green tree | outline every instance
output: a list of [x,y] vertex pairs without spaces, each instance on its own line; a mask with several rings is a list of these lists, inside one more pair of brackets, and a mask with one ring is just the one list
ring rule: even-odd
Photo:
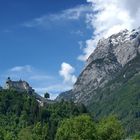
[[0,140],[4,140],[4,131],[1,127],[0,130]]
[[86,109],[83,105],[79,105],[72,102],[64,102],[66,101],[61,102],[57,102],[53,104],[47,104],[42,107],[37,102],[35,97],[27,93],[18,93],[17,91],[7,90],[2,90],[4,91],[0,91],[0,140],[49,140],[54,140],[59,125],[62,120],[68,118],[80,115],[83,113],[87,113]]
[[32,131],[33,136],[33,140],[48,140],[48,124],[46,124],[42,125],[39,121],[34,127]]
[[61,124],[60,125],[60,126],[57,131],[56,138],[56,140],[96,140],[96,132],[95,125],[93,121],[89,116],[85,115],[82,115],[80,116],[68,119],[63,120]]
[[21,129],[21,130],[18,135],[18,140],[33,140],[32,137],[32,133],[30,128],[25,128]]
[[15,140],[14,136],[11,132],[7,132],[4,137],[4,140]]
[[122,139],[124,135],[124,131],[122,126],[120,122],[119,122],[115,116],[111,116],[102,120],[101,121],[97,126],[97,130],[98,138],[100,140],[120,140]]
[[50,95],[47,91],[44,95],[44,98],[48,98],[46,99],[50,98]]
[[140,140],[140,133],[136,134],[135,134],[133,138],[133,140]]

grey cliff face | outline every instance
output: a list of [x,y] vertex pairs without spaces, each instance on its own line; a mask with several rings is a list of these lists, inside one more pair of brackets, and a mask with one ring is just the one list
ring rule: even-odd
[[[81,102],[85,104],[87,104],[97,93],[97,89],[100,88],[104,87],[105,84],[114,78],[117,73],[118,72],[130,61],[135,58],[139,53],[140,55],[140,29],[136,29],[138,30],[132,30],[131,32],[127,30],[125,30],[117,34],[115,34],[106,39],[102,39],[99,41],[97,46],[94,52],[91,54],[86,63],[86,66],[78,78],[70,94],[75,102]],[[59,99],[59,98],[60,97],[56,98]]]
[[133,30],[130,32],[127,30],[125,30],[117,34],[115,34],[106,39],[101,39],[98,44],[96,49],[95,50],[88,59],[87,62],[87,64],[89,64],[93,61],[100,58],[104,58],[107,57],[109,52],[115,55],[116,58],[119,63],[123,66],[131,60],[137,55],[137,52],[140,48],[139,49],[140,33],[140,29],[136,29],[138,30]]

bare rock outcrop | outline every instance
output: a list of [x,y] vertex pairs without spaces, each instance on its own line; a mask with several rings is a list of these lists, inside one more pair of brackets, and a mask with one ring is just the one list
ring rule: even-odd
[[[118,72],[120,72],[125,65],[132,60],[138,55],[140,54],[140,28],[131,31],[125,30],[113,35],[106,39],[104,38],[99,41],[95,50],[90,56],[87,61],[84,69],[78,78],[75,84],[74,83],[74,88],[69,92],[64,94],[60,94],[60,96],[56,98],[58,101],[61,97],[61,99],[65,99],[66,96],[71,98],[75,102],[81,102],[87,105],[89,101],[92,100],[97,93],[97,89],[104,87],[104,85],[114,78]],[[69,96],[66,94],[70,94]]]

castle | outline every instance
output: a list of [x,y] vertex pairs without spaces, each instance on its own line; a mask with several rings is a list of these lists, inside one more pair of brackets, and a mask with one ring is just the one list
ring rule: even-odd
[[4,88],[0,87],[0,91],[5,90],[3,89],[9,90],[13,90],[17,91],[21,93],[23,92],[27,92],[28,94],[33,95],[36,99],[40,106],[44,106],[44,104],[50,104],[54,103],[54,101],[46,99],[35,92],[35,91],[27,82],[22,80],[17,81],[13,81],[9,78],[11,77],[8,77],[5,84]]
[[9,76],[6,81],[6,83],[4,88],[6,89],[10,89],[15,90],[19,92],[23,92],[32,93],[34,92],[34,88],[33,90],[32,87],[25,81],[20,80],[18,81],[12,81]]

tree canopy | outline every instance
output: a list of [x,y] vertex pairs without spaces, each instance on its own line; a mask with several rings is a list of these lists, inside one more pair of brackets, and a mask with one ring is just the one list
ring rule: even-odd
[[95,124],[91,118],[92,117],[90,117],[86,115],[82,115],[80,116],[64,120],[61,124],[57,131],[56,138],[56,140],[96,140],[97,138],[96,133]]
[[47,91],[44,95],[44,98],[48,98],[46,99],[50,98],[50,95]]
[[[42,108],[37,101],[34,96],[30,95],[27,93],[20,93],[13,91],[3,90],[5,91],[0,91],[0,140],[57,140],[121,140],[124,135],[124,131],[122,126],[120,122],[116,117],[112,116],[105,118],[100,121],[95,120],[91,117],[86,108],[83,104],[77,104],[70,102],[63,101],[45,105]],[[139,135],[136,135],[134,140],[138,140],[136,139],[139,138]]]

